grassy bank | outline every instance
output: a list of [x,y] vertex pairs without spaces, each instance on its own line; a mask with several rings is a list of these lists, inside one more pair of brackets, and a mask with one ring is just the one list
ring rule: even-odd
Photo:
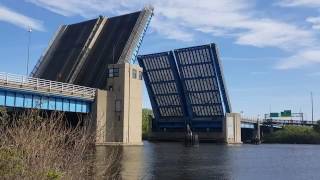
[[153,114],[152,110],[148,109],[143,109],[142,112],[142,135],[143,139],[147,139],[148,134],[151,129],[152,114]]
[[302,126],[286,126],[282,129],[274,132],[270,134],[265,135],[263,138],[264,143],[279,143],[298,144],[320,144],[320,136],[319,127],[317,126],[313,127],[315,128],[310,127]]
[[[0,179],[89,179],[96,174],[95,169],[95,137],[93,133],[89,131],[84,121],[76,126],[71,128],[66,122],[63,114],[55,113],[48,115],[44,115],[34,111],[17,114],[8,114],[3,108],[0,111]],[[104,178],[108,178],[118,176],[111,171],[113,161],[117,161],[117,151],[106,158],[110,158],[109,165],[106,165],[103,174]]]

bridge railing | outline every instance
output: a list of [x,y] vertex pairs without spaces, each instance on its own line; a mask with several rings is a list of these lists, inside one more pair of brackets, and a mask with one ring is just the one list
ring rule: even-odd
[[300,120],[289,120],[273,119],[266,119],[265,122],[268,122],[276,124],[299,124],[304,125],[302,124],[311,125],[316,125],[317,123],[316,121],[312,121]]
[[91,88],[77,85],[53,81],[30,77],[25,76],[21,75],[17,75],[8,73],[0,72],[0,86],[6,86],[4,87],[19,89],[33,91],[37,92],[54,93],[54,94],[70,96],[78,97],[86,99],[93,100],[95,96],[96,90],[95,88]]
[[258,123],[256,122],[262,123],[263,121],[263,119],[259,119],[254,117],[241,117],[241,122],[252,123]]
[[318,123],[315,121],[311,121],[295,120],[291,120],[275,119],[260,119],[253,117],[242,117],[241,120],[241,122],[248,123],[257,123],[257,122],[261,123],[265,123],[280,124],[291,125],[289,124],[300,125],[315,125]]

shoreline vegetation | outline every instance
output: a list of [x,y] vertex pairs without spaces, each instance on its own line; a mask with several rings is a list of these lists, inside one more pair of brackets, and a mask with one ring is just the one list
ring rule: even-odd
[[316,122],[318,123],[314,127],[302,126],[284,126],[283,129],[278,130],[270,134],[266,134],[262,139],[263,139],[263,143],[267,143],[269,144],[273,143],[284,144],[320,144],[320,121]]
[[151,109],[149,109],[143,108],[142,111],[142,138],[143,140],[147,140],[148,139],[148,135],[151,130],[151,125],[153,113]]
[[[263,138],[262,139],[262,143],[271,144],[273,143],[278,144],[320,144],[320,119],[314,127],[302,126],[284,126],[284,128],[273,132],[269,134],[265,134]],[[142,110],[142,130],[143,134],[142,136],[144,140],[148,140],[148,133],[149,133],[151,129],[151,125],[152,117],[153,113],[151,109],[146,109],[146,108]]]
[[[119,161],[121,157],[120,148],[118,147],[111,148],[105,158],[106,160],[101,168],[97,161],[101,161],[101,159],[96,160],[95,153],[95,135],[92,134],[83,120],[73,127],[64,120],[64,114],[54,112],[48,115],[43,114],[38,111],[33,110],[19,113],[9,113],[4,109],[0,109],[0,179],[46,179],[50,180],[61,179],[89,179],[94,177],[96,179],[117,179],[119,176],[119,171],[116,171],[113,163]],[[98,173],[100,177],[96,177]]]

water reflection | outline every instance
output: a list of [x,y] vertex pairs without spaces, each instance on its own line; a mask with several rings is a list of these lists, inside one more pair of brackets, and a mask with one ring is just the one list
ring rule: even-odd
[[[313,145],[247,145],[233,146],[209,144],[200,144],[200,147],[192,148],[186,148],[183,144],[177,143],[155,143],[145,142],[144,146],[121,147],[121,156],[114,163],[113,171],[117,171],[118,174],[117,179],[131,180],[138,179],[181,179],[185,180],[202,179],[219,179],[217,180],[241,179],[245,180],[250,179],[264,179],[268,180],[273,179],[320,179],[320,150],[319,146]],[[110,152],[109,147],[102,147],[97,150],[97,159],[101,160],[108,161],[105,157]],[[100,167],[102,174],[108,162],[103,162]]]
[[98,146],[96,147],[95,156],[95,169],[93,175],[94,173],[94,179],[121,179],[121,175],[122,165],[121,165],[123,154],[123,149],[122,147],[112,146]]

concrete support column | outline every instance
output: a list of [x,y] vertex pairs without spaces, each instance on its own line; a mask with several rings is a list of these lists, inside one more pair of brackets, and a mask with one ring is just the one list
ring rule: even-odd
[[254,130],[252,142],[256,144],[260,144],[261,142],[261,138],[260,134],[261,136],[261,131],[259,122],[257,120],[257,122],[254,126],[255,129]]
[[92,106],[92,121],[95,121],[96,127],[96,143],[102,143],[106,142],[106,134],[107,130],[106,126],[107,114],[107,92],[102,90],[97,90],[96,95],[95,101]]
[[224,122],[224,132],[225,142],[228,144],[237,144],[242,143],[241,138],[241,115],[238,113],[227,113],[226,115],[226,119]]

